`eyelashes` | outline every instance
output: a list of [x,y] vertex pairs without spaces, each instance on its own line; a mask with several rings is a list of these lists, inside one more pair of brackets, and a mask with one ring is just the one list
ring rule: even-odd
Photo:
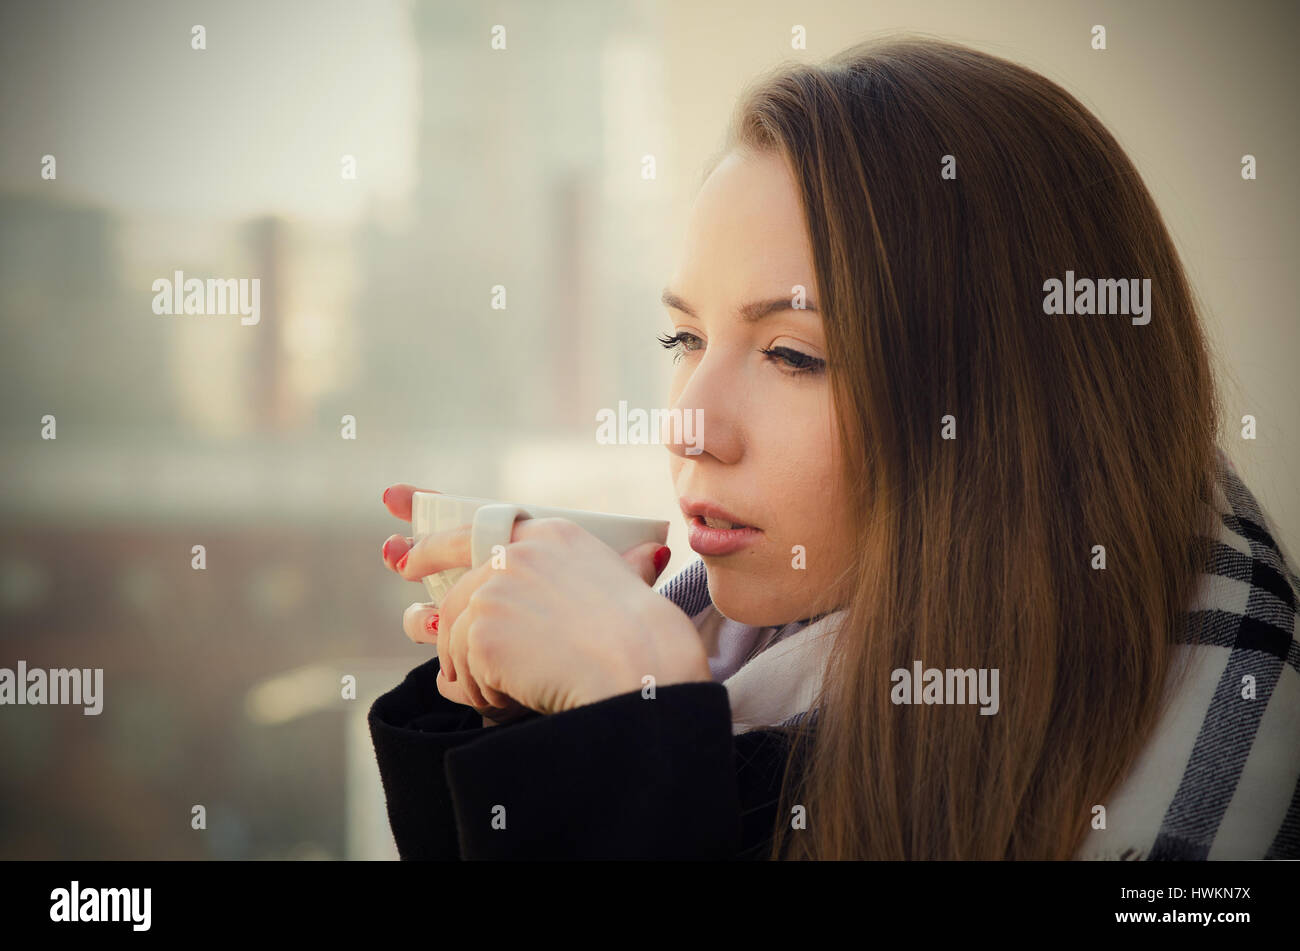
[[674,358],[674,362],[678,362],[682,357],[684,350],[685,341],[689,339],[698,340],[698,337],[684,332],[678,332],[670,335],[662,334],[656,338],[665,349],[675,350]]
[[[825,360],[785,347],[759,348],[768,360],[778,365],[783,372],[793,376],[819,373],[825,368]],[[680,331],[670,335],[662,334],[656,338],[665,349],[675,350],[674,363],[679,362],[685,352],[690,352],[700,347],[688,345],[688,342],[701,343],[700,338],[693,334]]]
[[825,361],[811,356],[802,352],[785,347],[776,347],[774,348],[760,348],[761,352],[768,356],[769,360],[778,361],[790,368],[790,372],[796,375],[807,373],[811,374],[820,372],[825,367]]

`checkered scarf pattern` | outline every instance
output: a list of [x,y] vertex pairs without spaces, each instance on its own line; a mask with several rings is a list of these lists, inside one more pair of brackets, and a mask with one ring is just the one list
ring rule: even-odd
[[[1300,584],[1273,526],[1222,450],[1218,452],[1214,500],[1217,533],[1177,643],[1177,663],[1187,665],[1186,676],[1124,780],[1104,804],[1106,829],[1091,829],[1075,857],[1082,859],[1208,860],[1300,858],[1300,629],[1296,623]],[[697,623],[712,607],[703,560],[696,560],[658,589]],[[793,635],[816,619],[789,623],[769,640],[769,646]],[[816,712],[808,710],[780,722],[794,724]]]

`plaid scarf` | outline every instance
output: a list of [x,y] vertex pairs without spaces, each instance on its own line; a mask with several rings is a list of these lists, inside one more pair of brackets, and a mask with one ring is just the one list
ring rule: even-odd
[[[1222,450],[1218,452],[1214,500],[1217,534],[1178,642],[1176,663],[1187,665],[1188,672],[1149,740],[1105,806],[1105,829],[1092,828],[1075,857],[1082,859],[1178,859],[1300,858],[1300,642],[1296,610],[1300,584],[1269,520]],[[658,589],[692,619],[705,642],[713,675],[728,690],[735,734],[765,727],[791,725],[811,716],[835,630],[845,611],[759,629],[723,617],[710,600],[704,562],[697,559]]]

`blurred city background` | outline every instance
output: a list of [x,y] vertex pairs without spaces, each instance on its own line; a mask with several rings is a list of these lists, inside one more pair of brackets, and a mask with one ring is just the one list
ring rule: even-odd
[[[395,858],[364,715],[371,701],[431,654],[401,633],[401,611],[424,592],[382,568],[379,544],[401,526],[379,504],[383,487],[400,480],[455,493],[672,518],[670,574],[691,561],[662,446],[597,446],[594,415],[600,408],[665,406],[671,362],[654,338],[669,327],[657,296],[670,275],[692,195],[742,85],[779,60],[817,60],[875,32],[904,29],[940,35],[1024,62],[1078,93],[1130,150],[1175,233],[1223,361],[1229,437],[1247,412],[1261,420],[1259,440],[1226,446],[1289,540],[1300,537],[1300,501],[1296,497],[1296,184],[1286,165],[1297,144],[1289,96],[1296,85],[1293,6],[1260,2],[1239,18],[1208,4],[1100,4],[771,2],[699,4],[688,0],[240,3],[9,3],[0,12],[0,394],[0,666],[105,668],[103,714],[84,717],[80,707],[0,707],[0,859]],[[180,270],[189,278],[261,278],[261,318],[155,315],[152,282]],[[1112,47],[1102,58],[1087,47],[1091,23],[1107,23]],[[1242,152],[1259,155],[1261,181],[1243,186],[1237,171]],[[207,830],[190,829],[192,805],[206,806]],[[357,677],[357,700],[340,698],[342,675]],[[795,23],[808,29],[808,50],[790,48]],[[490,48],[493,25],[506,26],[507,50]],[[57,418],[57,440],[40,438],[45,415]],[[493,286],[507,288],[507,309],[491,308]],[[192,546],[205,545],[206,569],[192,569]],[[206,49],[191,48],[192,25],[204,25]],[[44,155],[56,157],[57,178],[41,178]],[[343,416],[356,418],[356,439],[341,438]],[[643,156],[655,156],[656,178],[643,178]]]

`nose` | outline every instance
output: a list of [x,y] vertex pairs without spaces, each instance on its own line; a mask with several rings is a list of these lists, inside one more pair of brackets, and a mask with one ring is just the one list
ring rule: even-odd
[[662,443],[676,456],[697,461],[709,456],[727,464],[735,464],[743,455],[745,402],[739,380],[735,374],[728,374],[723,363],[710,360],[707,354],[692,371],[671,405],[669,413],[662,419],[660,437]]

